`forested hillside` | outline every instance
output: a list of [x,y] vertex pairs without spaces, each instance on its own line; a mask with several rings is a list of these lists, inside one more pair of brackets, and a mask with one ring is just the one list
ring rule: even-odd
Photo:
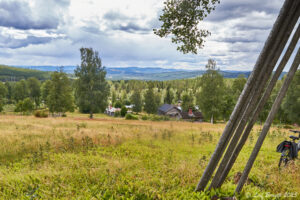
[[0,65],[0,81],[18,81],[22,79],[26,79],[30,77],[34,77],[38,79],[39,80],[46,80],[50,78],[50,72],[35,70],[12,67],[4,65]]
[[[230,115],[247,79],[242,74],[237,78],[232,79],[226,78],[217,70],[207,70],[203,76],[195,78],[177,80],[159,81],[128,80],[108,81],[110,90],[107,102],[103,102],[108,106],[109,105],[122,108],[121,107],[127,105],[135,105],[138,107],[137,112],[145,112],[156,114],[159,106],[165,103],[172,104],[179,104],[185,111],[189,108],[199,108],[204,114],[205,120],[210,121],[212,117],[214,121],[223,120],[227,120]],[[26,99],[25,103],[32,104],[29,108],[52,107],[51,101],[55,101],[57,97],[53,97],[49,94],[60,94],[56,90],[60,85],[55,86],[56,81],[53,78],[46,81],[35,78],[26,79],[18,81],[4,80],[5,83],[0,83],[0,97],[2,106],[7,104],[16,106],[17,112]],[[276,119],[277,122],[294,123],[300,123],[298,114],[294,112],[299,106],[298,98],[299,98],[298,90],[300,77],[300,72],[299,70],[280,109]],[[270,99],[260,115],[259,121],[264,121],[280,87],[281,87],[283,80],[279,80]],[[72,91],[68,93],[71,100],[70,104],[75,105],[74,98],[75,85],[72,79],[61,85],[70,87]],[[42,78],[46,78],[48,74],[41,73]],[[32,70],[32,74],[28,73],[27,76],[34,75],[36,71]],[[148,110],[147,107],[151,105],[152,108]],[[104,112],[103,108],[98,112]],[[66,73],[63,77],[68,77]]]

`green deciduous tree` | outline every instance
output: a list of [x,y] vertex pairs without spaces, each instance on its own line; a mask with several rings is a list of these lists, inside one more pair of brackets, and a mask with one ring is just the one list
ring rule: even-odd
[[215,9],[216,4],[220,2],[219,0],[166,0],[164,4],[163,14],[160,16],[159,20],[163,22],[163,23],[160,29],[154,29],[154,33],[161,37],[165,37],[171,34],[173,43],[180,44],[177,49],[178,50],[187,53],[191,52],[197,54],[197,48],[203,48],[204,38],[210,34],[208,30],[203,29],[199,29],[199,24],[211,11]]
[[169,84],[166,90],[166,95],[164,99],[164,103],[171,104],[172,104],[174,97],[172,91],[171,93],[171,88]]
[[5,99],[7,95],[8,91],[6,85],[1,82],[0,83],[0,112],[1,112],[3,111],[3,107],[5,103]]
[[32,77],[28,79],[27,80],[27,84],[29,96],[34,102],[36,107],[38,107],[40,103],[41,91],[40,86],[41,88],[41,84],[39,80],[33,77]]
[[13,89],[13,96],[15,101],[17,102],[23,100],[27,97],[28,97],[28,88],[25,80],[22,80],[18,81],[15,85]]
[[0,99],[2,99],[6,98],[8,90],[6,86],[6,85],[1,82],[0,83]]
[[52,80],[47,80],[42,84],[41,89],[41,96],[43,103],[47,105],[48,104],[47,101],[48,96],[50,92],[52,82],[50,81]]
[[5,85],[7,89],[7,93],[6,97],[7,99],[7,103],[10,103],[8,104],[12,103],[13,93],[13,83],[11,82],[5,82]]
[[244,75],[240,75],[235,79],[234,79],[232,87],[232,91],[235,99],[237,100],[242,91],[247,80]]
[[294,78],[289,88],[287,93],[286,98],[283,105],[284,112],[286,113],[287,117],[290,122],[299,124],[300,126],[300,71],[299,69],[296,73]]
[[211,123],[213,123],[216,118],[220,116],[222,107],[222,100],[224,93],[224,82],[223,77],[216,68],[216,63],[214,60],[210,59],[209,58],[208,63],[206,66],[207,71],[206,72],[201,78],[201,90],[197,97],[197,103],[200,107],[201,111],[203,112],[205,117],[210,117],[211,119]]
[[235,100],[233,95],[230,91],[230,88],[226,88],[225,86],[224,90],[226,91],[223,96],[221,104],[220,113],[224,121],[228,120],[234,108],[235,104]]
[[142,99],[140,91],[136,89],[135,91],[134,89],[134,92],[131,97],[131,101],[133,105],[133,111],[136,112],[141,112],[142,110]]
[[73,111],[74,109],[74,101],[72,93],[72,89],[70,81],[66,74],[62,70],[58,72],[54,72],[51,76],[51,82],[48,96],[47,97],[47,105],[51,113],[56,113],[63,114],[68,111]]
[[114,90],[112,93],[111,104],[114,105],[117,99],[116,93]]
[[81,65],[77,67],[75,71],[75,75],[77,78],[75,85],[76,102],[81,112],[90,113],[90,118],[93,118],[93,113],[101,111],[104,111],[106,106],[107,106],[109,93],[110,93],[109,86],[106,80],[105,81],[106,71],[102,65],[101,60],[99,56],[97,51],[95,51],[91,48],[80,48],[81,58]]
[[28,97],[23,100],[20,100],[17,104],[15,110],[15,112],[22,112],[22,114],[28,114],[33,111],[34,107],[34,104],[32,100]]
[[150,84],[147,91],[146,92],[145,97],[144,95],[145,102],[144,109],[147,113],[151,114],[151,113],[153,114],[157,112],[157,107],[158,107],[156,103],[155,97],[153,89],[153,85]]
[[187,93],[183,95],[182,100],[182,104],[181,106],[183,111],[187,111],[191,108],[194,109],[194,100],[193,95],[190,94],[192,93]]

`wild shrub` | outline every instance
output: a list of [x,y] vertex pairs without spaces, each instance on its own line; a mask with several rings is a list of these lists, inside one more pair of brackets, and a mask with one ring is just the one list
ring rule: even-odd
[[128,120],[138,120],[138,116],[128,113],[125,115],[125,119]]
[[127,113],[127,108],[124,106],[122,106],[121,111],[120,113],[122,117],[126,117],[125,116]]
[[140,118],[143,120],[148,120],[149,119],[147,115],[144,115]]
[[34,116],[40,118],[47,118],[48,116],[48,111],[46,110],[37,110],[34,112]]

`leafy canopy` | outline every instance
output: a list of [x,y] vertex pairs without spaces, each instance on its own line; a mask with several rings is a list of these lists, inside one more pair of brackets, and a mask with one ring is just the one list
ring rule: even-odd
[[210,35],[210,32],[207,30],[199,28],[199,23],[211,13],[211,11],[215,9],[216,4],[220,3],[220,0],[167,0],[163,3],[165,4],[163,11],[163,13],[160,17],[159,20],[163,22],[162,26],[158,29],[154,29],[155,34],[161,37],[167,37],[168,35],[172,35],[172,42],[179,45],[177,49],[185,54],[188,53],[192,53],[197,54],[197,49],[203,47],[204,39],[205,38]]
[[201,78],[201,90],[197,98],[197,102],[200,107],[200,108],[206,117],[211,117],[212,121],[216,118],[221,115],[222,105],[222,100],[224,96],[224,81],[223,77],[219,72],[216,67],[216,63],[213,59],[209,59],[207,64],[206,67],[207,71],[206,72]]
[[61,70],[58,72],[54,72],[51,76],[51,82],[48,95],[47,98],[47,106],[49,107],[49,111],[52,113],[64,113],[68,111],[72,111],[74,110],[74,106],[73,101],[74,101],[72,93],[73,93],[70,80],[67,76],[68,75]]

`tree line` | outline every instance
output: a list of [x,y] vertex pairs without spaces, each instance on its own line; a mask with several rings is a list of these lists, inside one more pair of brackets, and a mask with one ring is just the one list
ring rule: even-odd
[[[4,106],[8,104],[15,105],[15,111],[25,113],[44,108],[48,109],[50,113],[60,115],[77,110],[82,113],[88,113],[92,119],[94,113],[104,112],[108,105],[119,108],[123,108],[127,105],[133,105],[133,112],[145,112],[151,114],[156,114],[158,107],[165,103],[170,104],[177,104],[181,106],[182,110],[186,111],[190,108],[200,110],[207,121],[227,120],[230,115],[247,79],[242,75],[234,79],[225,79],[220,72],[214,60],[209,59],[206,68],[206,73],[200,77],[190,79],[163,81],[151,81],[131,80],[109,81],[105,79],[106,73],[105,69],[102,65],[98,52],[90,48],[81,48],[81,64],[74,70],[75,79],[68,78],[67,74],[63,72],[63,68],[51,74],[50,80],[41,81],[33,77],[15,82],[8,81],[4,82],[0,82],[0,110],[2,111]],[[298,70],[286,97],[276,118],[277,122],[286,123],[296,123],[300,124],[299,117],[300,104],[299,100],[300,96],[300,70]],[[278,91],[282,84],[282,80],[279,80],[267,104],[263,110],[259,118],[261,122],[265,120]]]

